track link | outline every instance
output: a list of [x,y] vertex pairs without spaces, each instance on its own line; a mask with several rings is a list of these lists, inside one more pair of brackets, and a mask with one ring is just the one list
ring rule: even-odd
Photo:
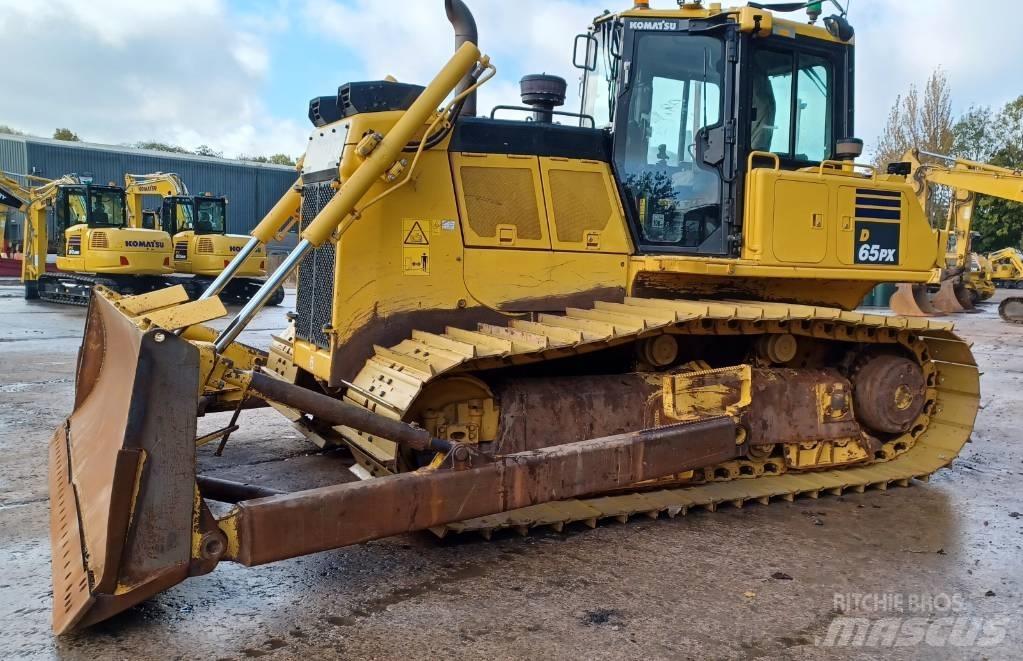
[[[91,296],[92,287],[98,284],[117,291],[116,283],[111,280],[82,274],[68,273],[62,272],[58,274],[48,273],[39,277],[39,299],[46,302],[70,305],[87,306]],[[74,293],[69,292],[70,287],[74,289]]]
[[[434,529],[436,535],[474,531],[489,537],[494,530],[510,528],[522,533],[537,525],[559,529],[574,521],[593,526],[603,519],[625,520],[632,515],[675,516],[696,508],[714,511],[720,505],[740,506],[751,501],[765,504],[780,500],[909,485],[912,479],[926,480],[932,473],[952,462],[970,436],[979,403],[979,374],[968,345],[952,332],[952,324],[921,319],[867,314],[820,307],[745,301],[692,301],[628,298],[622,303],[597,303],[593,309],[567,309],[564,315],[539,315],[536,321],[512,320],[507,327],[482,324],[475,330],[448,328],[442,335],[415,331],[410,338],[390,348],[378,347],[356,378],[345,399],[384,415],[403,418],[427,383],[442,376],[533,363],[592,352],[662,333],[685,334],[756,334],[784,332],[839,341],[902,345],[918,358],[927,383],[926,406],[909,432],[884,444],[871,462],[838,469],[801,471],[789,469],[778,459],[734,461],[704,472],[697,483],[668,488],[561,501],[456,523]],[[339,431],[368,475],[387,475],[394,448],[390,442],[342,426]]]
[[1007,322],[1017,324],[1023,324],[1023,297],[1014,296],[1016,297],[1007,297],[1000,302],[998,310],[1000,317]]

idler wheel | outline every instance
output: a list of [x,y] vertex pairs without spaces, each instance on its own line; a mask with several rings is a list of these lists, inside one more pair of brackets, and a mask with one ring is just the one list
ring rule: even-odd
[[908,358],[892,355],[876,355],[866,360],[853,375],[855,412],[858,421],[873,431],[893,434],[907,432],[923,409],[925,402],[925,380],[920,366]]

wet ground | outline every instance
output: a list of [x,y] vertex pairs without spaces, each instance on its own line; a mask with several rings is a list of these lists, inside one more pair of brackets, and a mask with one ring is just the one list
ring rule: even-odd
[[[973,438],[957,462],[927,483],[899,489],[691,514],[685,518],[634,521],[483,540],[478,537],[438,541],[428,534],[404,536],[250,569],[225,563],[210,575],[191,579],[148,602],[86,632],[58,639],[51,635],[46,442],[72,405],[74,364],[85,310],[23,302],[18,286],[0,286],[0,612],[0,658],[441,658],[806,658],[1018,658],[1023,639],[1023,452],[1020,446],[1023,399],[1023,327],[1003,324],[991,302],[979,313],[955,318],[961,333],[972,340],[982,371],[983,406]],[[327,483],[343,473],[339,459],[318,453],[280,418],[266,411],[252,411],[219,460],[208,446],[199,451],[204,473],[285,485],[291,477]],[[283,328],[286,306],[265,312],[240,339],[265,348],[272,330]],[[222,415],[200,421],[200,431],[223,425]]]

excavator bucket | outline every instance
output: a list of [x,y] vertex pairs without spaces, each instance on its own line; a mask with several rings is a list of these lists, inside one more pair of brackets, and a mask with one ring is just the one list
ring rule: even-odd
[[182,306],[168,303],[186,296],[181,286],[139,297],[110,299],[98,293],[91,297],[77,368],[74,411],[55,432],[50,443],[51,531],[54,609],[53,628],[59,633],[97,622],[185,579],[191,572],[193,514],[196,510],[195,447],[199,361],[198,349],[168,330],[138,322],[139,299],[149,299],[149,305],[164,303],[164,310],[140,311],[156,318],[181,318]]
[[889,303],[889,307],[895,314],[914,317],[931,316],[938,314],[931,303],[927,286],[922,284],[898,283],[896,291],[892,296]]
[[943,313],[959,313],[973,310],[974,306],[970,300],[969,294],[965,287],[961,284],[951,279],[943,280],[938,291],[933,298],[931,302],[933,307],[937,310]]

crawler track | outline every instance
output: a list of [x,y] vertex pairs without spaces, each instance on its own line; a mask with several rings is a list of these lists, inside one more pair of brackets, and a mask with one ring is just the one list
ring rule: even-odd
[[[346,399],[386,415],[404,417],[426,385],[440,377],[530,364],[598,351],[661,333],[684,335],[752,335],[781,332],[842,342],[900,345],[917,358],[927,382],[926,406],[908,433],[887,441],[870,462],[826,470],[792,470],[776,457],[728,462],[691,478],[687,483],[667,488],[556,502],[451,524],[433,531],[439,533],[476,531],[486,536],[496,529],[511,528],[523,533],[533,526],[560,527],[580,521],[592,526],[602,519],[683,514],[694,508],[713,510],[721,504],[739,506],[750,501],[762,503],[793,498],[908,485],[912,479],[924,480],[954,459],[970,436],[979,403],[979,374],[968,345],[952,332],[952,324],[921,319],[864,314],[829,308],[757,302],[690,301],[629,298],[623,303],[597,303],[593,309],[568,309],[564,315],[540,315],[536,321],[513,320],[507,327],[484,325],[475,330],[449,328],[441,335],[415,331],[409,339],[389,348],[379,348],[355,379]],[[387,474],[393,444],[344,427],[340,431],[369,475]]]

